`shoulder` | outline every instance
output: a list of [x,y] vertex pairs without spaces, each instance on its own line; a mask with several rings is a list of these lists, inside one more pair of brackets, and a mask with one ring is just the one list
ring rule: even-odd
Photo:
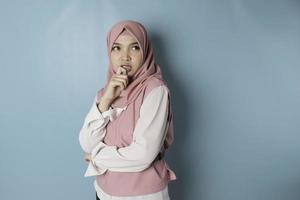
[[[169,102],[169,94],[168,89],[165,85],[161,85],[152,89],[147,95],[144,99],[141,105],[140,109],[140,113],[157,113],[155,114],[156,116],[159,112],[164,112],[165,110],[166,107],[167,109]],[[149,115],[152,116],[152,114]]]
[[148,94],[148,96],[161,96],[168,95],[169,91],[169,90],[166,85],[160,85],[158,86],[157,86],[153,88],[152,89]]
[[166,104],[167,106],[169,99],[169,90],[166,85],[160,85],[153,88],[152,89],[144,98],[143,103],[142,103],[144,108],[145,105],[149,105],[145,107],[152,107],[153,109],[160,104]]
[[164,81],[161,80],[154,77],[155,78],[151,78],[151,80],[149,80],[146,86],[144,96],[144,100],[151,92],[151,95],[155,95],[156,93],[156,97],[158,95],[162,95],[166,93],[169,93],[169,90],[167,86]]

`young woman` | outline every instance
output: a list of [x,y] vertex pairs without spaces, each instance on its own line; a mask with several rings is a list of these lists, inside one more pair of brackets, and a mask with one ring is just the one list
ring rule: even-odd
[[130,20],[124,20],[114,25],[107,34],[107,42],[109,65],[106,83],[97,93],[90,109],[86,116],[79,135],[79,142],[85,153],[84,158],[89,165],[84,176],[96,176],[94,183],[97,199],[106,200],[133,200],[137,199],[158,200],[169,200],[168,183],[177,178],[175,174],[168,166],[163,157],[165,150],[173,143],[173,118],[170,99],[170,92],[162,76],[160,66],[155,63],[151,42],[143,25],[138,22]]

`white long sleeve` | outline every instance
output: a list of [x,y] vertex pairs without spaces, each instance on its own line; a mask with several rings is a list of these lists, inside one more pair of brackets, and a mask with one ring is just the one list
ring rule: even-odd
[[166,86],[160,86],[155,88],[148,94],[140,108],[140,116],[135,127],[133,134],[133,140],[130,145],[122,148],[118,148],[115,146],[109,146],[100,141],[98,145],[92,150],[91,156],[91,160],[84,176],[91,176],[104,174],[106,170],[122,172],[134,172],[141,171],[149,167],[159,152],[163,144],[166,134],[166,127],[168,112],[168,91]]
[[79,142],[83,150],[87,153],[91,153],[92,150],[101,140],[102,142],[104,138],[106,133],[106,125],[107,125],[109,121],[113,121],[121,112],[127,108],[128,107],[120,108],[114,108],[110,107],[108,110],[101,113],[98,108],[96,102],[96,100],[97,96],[96,96],[93,101],[92,108],[91,106],[90,110],[86,116],[82,127],[79,134]]

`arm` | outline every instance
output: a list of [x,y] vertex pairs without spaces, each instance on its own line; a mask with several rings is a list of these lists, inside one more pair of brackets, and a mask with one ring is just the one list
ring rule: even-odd
[[79,134],[79,142],[82,148],[85,152],[86,153],[91,153],[92,149],[101,141],[102,141],[104,137],[106,132],[105,128],[109,121],[111,116],[112,110],[111,106],[108,111],[100,112],[96,100],[96,96],[93,101],[92,108],[91,106],[90,110],[86,116],[82,127]]
[[140,117],[137,121],[133,134],[133,140],[130,145],[122,148],[118,148],[115,146],[109,146],[101,142],[92,150],[91,157],[91,161],[84,176],[102,175],[106,170],[122,172],[134,172],[141,171],[149,167],[159,152],[165,139],[167,118],[168,114],[168,92],[166,86],[160,86],[153,89],[146,97],[140,109]]

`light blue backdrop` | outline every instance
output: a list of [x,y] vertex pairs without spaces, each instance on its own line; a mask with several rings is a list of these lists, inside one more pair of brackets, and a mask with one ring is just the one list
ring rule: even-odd
[[94,178],[83,178],[86,166],[82,158],[83,153],[78,143],[78,134],[96,91],[105,83],[108,60],[106,50],[106,34],[111,25],[122,19],[131,19],[139,21],[146,27],[154,44],[155,54],[172,94],[172,102],[174,117],[175,140],[167,155],[169,166],[176,172],[178,179],[169,185],[169,193],[173,200],[300,200],[300,39],[300,2],[296,0],[276,0],[270,1],[248,0],[202,0],[176,1],[172,0],[132,1],[113,0],[109,1],[57,0],[41,1],[35,0],[13,1],[1,1],[0,12],[0,89],[1,93],[0,156],[0,200],[24,199],[29,200],[69,200],[95,199],[95,192],[92,183]]

